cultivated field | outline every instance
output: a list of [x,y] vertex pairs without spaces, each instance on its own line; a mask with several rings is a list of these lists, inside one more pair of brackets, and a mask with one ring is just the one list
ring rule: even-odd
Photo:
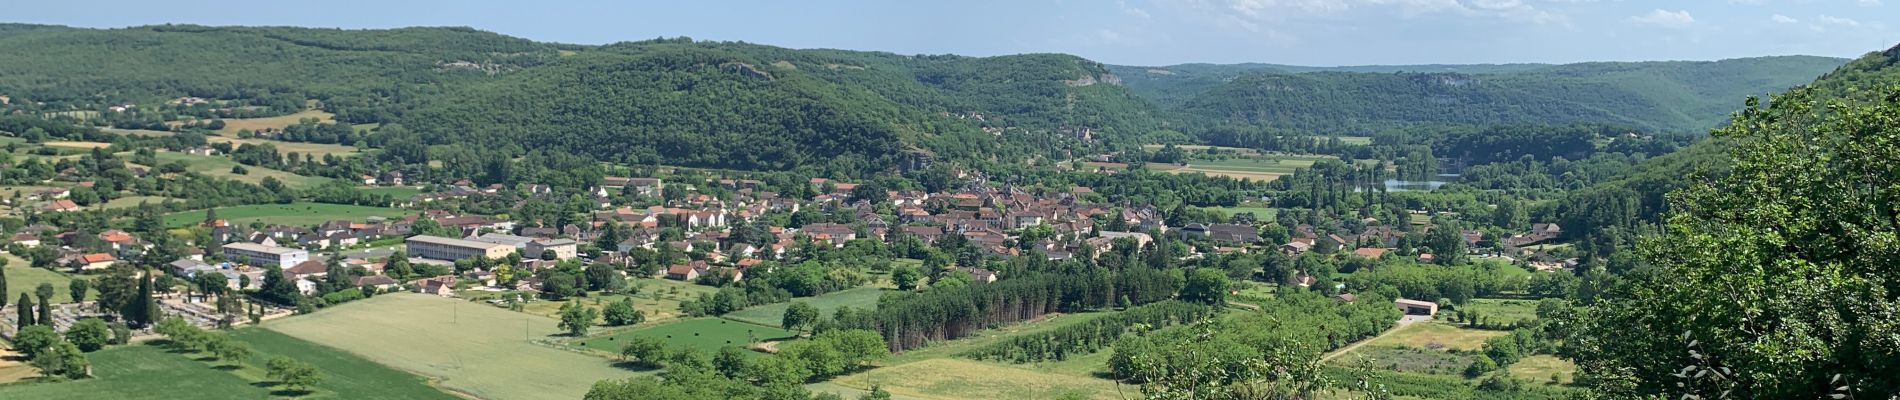
[[[32,267],[29,262],[11,254],[0,254],[7,260],[6,271],[6,282],[10,295],[15,297],[7,300],[10,305],[16,300],[19,293],[30,293],[42,283],[51,283],[55,293],[50,299],[55,303],[68,303],[72,302],[68,285],[75,278],[66,274],[42,268]],[[96,294],[96,289],[89,289],[89,293]]]
[[423,191],[417,187],[359,187],[358,189],[365,193],[374,194],[386,194],[395,199],[401,200],[411,198]]
[[[457,397],[431,387],[424,378],[380,365],[346,353],[267,330],[245,329],[232,332],[233,338],[250,345],[256,355],[245,364],[236,368],[209,361],[204,354],[174,351],[155,344],[138,344],[116,347],[88,354],[96,378],[66,382],[0,386],[0,398],[43,399],[87,398],[94,399],[257,399],[293,396],[309,399],[362,399],[366,398],[453,399]],[[279,355],[314,364],[325,378],[310,394],[283,392],[266,378],[261,366],[271,358]]]
[[[1045,372],[1035,368],[1011,366],[959,359],[939,358],[900,365],[879,368],[834,379],[832,384],[854,389],[867,390],[875,383],[896,396],[924,399],[1040,399],[1063,398],[1119,399],[1115,381]],[[1124,389],[1138,395],[1139,389],[1131,386]]]
[[1272,180],[1284,175],[1291,175],[1296,169],[1310,167],[1313,163],[1327,157],[1313,156],[1264,155],[1252,157],[1246,157],[1218,160],[1195,160],[1187,162],[1185,167],[1171,170],[1169,172],[1180,173],[1200,172],[1208,175],[1259,180]]
[[1460,328],[1449,324],[1436,322],[1418,322],[1369,341],[1366,347],[1377,346],[1390,346],[1428,349],[1481,350],[1483,341],[1495,337],[1507,335],[1509,332]]
[[208,137],[207,142],[217,143],[222,142],[230,143],[235,148],[244,144],[252,144],[256,145],[269,144],[277,150],[279,154],[299,153],[320,157],[325,155],[352,156],[361,152],[356,147],[341,145],[282,141],[263,139],[237,139],[218,136]]
[[111,200],[103,204],[97,205],[96,208],[106,209],[123,208],[133,208],[137,206],[142,202],[148,202],[154,205],[160,204],[173,199],[161,196],[129,196]]
[[216,134],[235,138],[240,130],[247,130],[256,131],[266,129],[280,129],[296,124],[304,118],[318,118],[321,122],[330,123],[334,122],[334,114],[319,110],[306,110],[296,113],[273,117],[256,118],[224,119],[225,127],[215,132]]
[[1552,355],[1533,355],[1522,359],[1506,368],[1518,379],[1526,379],[1532,382],[1549,383],[1549,378],[1553,373],[1559,376],[1558,384],[1573,384],[1577,367],[1574,363]]
[[[309,226],[335,220],[361,221],[372,216],[379,216],[397,218],[408,214],[405,210],[393,208],[304,202],[284,204],[273,204],[238,206],[217,208],[217,217],[230,221],[233,225],[245,225],[255,221],[270,224],[278,224],[296,226]],[[163,218],[164,226],[176,228],[202,223],[207,213],[203,209],[166,214]]]
[[559,339],[555,320],[455,299],[408,293],[382,295],[330,308],[308,315],[267,322],[265,328],[321,344],[334,347],[382,364],[439,379],[439,385],[487,399],[579,399],[595,381],[628,377],[634,373],[611,366],[608,360],[534,342]]
[[288,172],[263,167],[243,166],[249,173],[240,175],[232,172],[232,167],[240,165],[236,161],[220,156],[199,156],[175,152],[163,151],[157,153],[156,157],[161,164],[176,161],[185,163],[188,170],[207,176],[230,179],[253,184],[259,184],[267,177],[274,177],[289,186],[300,188],[314,186],[327,180],[323,178],[302,176]]
[[49,141],[44,143],[45,146],[56,147],[60,147],[80,149],[84,149],[105,148],[110,146],[110,143],[96,142],[72,141]]
[[1262,221],[1272,221],[1277,215],[1279,209],[1259,204],[1242,204],[1238,206],[1226,207],[1195,207],[1200,209],[1218,211],[1229,217],[1239,213],[1250,212],[1254,214],[1257,220]]
[[[875,287],[861,287],[805,298],[796,298],[792,301],[801,301],[818,308],[823,316],[830,316],[834,310],[841,306],[848,306],[862,310],[875,309],[879,299],[885,291]],[[725,318],[771,326],[779,326],[785,311],[791,302],[783,302],[752,307],[724,315]]]
[[1078,314],[1054,314],[1035,320],[982,331],[972,336],[949,341],[933,343],[926,347],[895,354],[882,364],[888,366],[896,365],[936,358],[950,358],[967,351],[999,342],[1017,336],[1045,332],[1055,329],[1082,323],[1104,316],[1111,315],[1113,312],[1090,312]]
[[589,338],[579,341],[578,345],[593,350],[617,354],[626,342],[635,337],[654,337],[664,339],[669,349],[693,347],[710,354],[726,346],[746,347],[754,343],[793,337],[795,332],[782,329],[717,318],[695,318],[635,329],[617,331],[611,334]]
[[1487,324],[1504,324],[1530,320],[1535,318],[1538,301],[1534,300],[1506,299],[1473,299],[1468,304],[1461,306],[1462,309],[1478,313]]
[[1365,361],[1370,361],[1374,368],[1399,372],[1450,375],[1460,374],[1471,362],[1474,356],[1461,353],[1421,348],[1384,345],[1368,345],[1353,349],[1350,353],[1331,359],[1330,364],[1341,367],[1352,368]]

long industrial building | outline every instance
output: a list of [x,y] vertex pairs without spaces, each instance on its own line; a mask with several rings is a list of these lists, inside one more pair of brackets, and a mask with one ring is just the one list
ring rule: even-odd
[[248,258],[250,264],[258,266],[275,265],[281,268],[286,268],[309,260],[309,252],[305,250],[243,242],[225,244],[221,247],[224,259],[233,261],[238,260],[240,256]]
[[454,261],[475,257],[494,258],[501,258],[517,251],[517,247],[510,245],[424,235],[419,235],[406,239],[407,252],[409,256],[431,259]]

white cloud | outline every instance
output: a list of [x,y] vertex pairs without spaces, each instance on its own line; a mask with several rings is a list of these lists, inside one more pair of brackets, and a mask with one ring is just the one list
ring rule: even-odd
[[1097,32],[1097,35],[1100,40],[1104,42],[1111,43],[1119,42],[1121,38],[1121,34],[1113,30],[1107,29],[1103,29]]
[[1138,7],[1134,7],[1129,5],[1125,2],[1118,2],[1118,5],[1122,12],[1126,15],[1146,20],[1151,19],[1151,14],[1145,10]]
[[1769,18],[1771,21],[1782,24],[1793,24],[1799,22],[1797,19],[1787,16],[1779,14],[1775,14]]
[[1835,17],[1827,15],[1822,15],[1817,18],[1821,23],[1825,24],[1852,27],[1856,27],[1862,25],[1857,21],[1852,19]]
[[1647,14],[1630,17],[1630,20],[1637,23],[1668,28],[1685,28],[1695,24],[1695,19],[1687,10],[1669,11],[1661,9],[1657,9]]
[[1882,5],[1882,0],[1858,0],[1858,4],[1862,6],[1869,7],[1873,7]]

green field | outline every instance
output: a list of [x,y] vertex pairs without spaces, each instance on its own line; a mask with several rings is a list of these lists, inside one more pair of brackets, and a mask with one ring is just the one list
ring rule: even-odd
[[579,341],[579,345],[588,349],[616,354],[629,339],[640,337],[656,337],[665,340],[669,348],[694,347],[710,354],[725,346],[736,346],[745,347],[754,343],[793,337],[795,332],[776,328],[717,318],[697,318],[643,328],[619,331],[608,335],[589,338]]
[[1480,350],[1485,340],[1495,337],[1507,335],[1509,332],[1461,328],[1450,324],[1435,322],[1420,322],[1401,328],[1397,331],[1376,338],[1366,343],[1369,346],[1393,346],[1413,348],[1465,350]]
[[395,199],[402,200],[411,198],[422,192],[420,188],[414,187],[359,187],[360,191],[370,194],[386,194]]
[[309,177],[264,167],[244,166],[248,173],[240,175],[232,172],[232,167],[240,165],[236,161],[220,156],[201,156],[175,152],[163,151],[156,154],[159,163],[182,162],[187,166],[187,170],[208,176],[230,179],[253,184],[261,183],[265,177],[274,177],[288,186],[301,188],[314,186],[323,183],[327,179],[316,177]]
[[104,209],[125,208],[134,208],[143,202],[155,205],[163,203],[170,200],[176,200],[171,198],[160,196],[129,196],[111,200],[103,204],[95,206],[98,208]]
[[1339,136],[1340,142],[1347,145],[1368,145],[1372,143],[1372,138],[1367,136]]
[[1253,213],[1258,221],[1273,221],[1280,209],[1262,205],[1248,204],[1241,204],[1243,205],[1228,207],[1196,207],[1196,208],[1221,212],[1224,215],[1230,217],[1238,213],[1249,212]]
[[88,354],[96,378],[66,382],[0,386],[0,398],[39,399],[89,398],[94,399],[262,399],[294,394],[278,392],[265,376],[261,366],[272,357],[285,356],[313,364],[322,372],[324,379],[312,392],[297,398],[329,399],[401,398],[406,399],[454,399],[458,398],[431,387],[425,379],[329,348],[266,330],[246,329],[232,332],[233,337],[250,345],[256,356],[245,365],[234,369],[204,361],[204,354],[178,352],[153,344],[141,344],[111,348]]
[[595,381],[633,376],[633,372],[612,366],[610,360],[566,350],[542,343],[559,339],[555,320],[450,298],[408,293],[388,294],[324,309],[312,314],[266,322],[264,328],[340,349],[388,366],[437,379],[440,386],[488,399],[573,399],[582,397]]
[[[1115,381],[1047,372],[1039,369],[958,359],[938,358],[900,365],[878,368],[832,380],[831,384],[853,389],[866,390],[874,383],[898,397],[924,399],[1049,399],[1058,398],[1119,399]],[[1130,395],[1139,395],[1139,389],[1132,386],[1123,388]]]
[[[379,216],[395,218],[408,214],[405,210],[393,208],[304,202],[300,203],[253,205],[217,208],[218,217],[229,221],[235,225],[245,225],[255,221],[271,224],[278,224],[296,226],[308,226],[334,220],[361,221],[372,216]],[[164,216],[164,226],[175,228],[189,226],[203,222],[207,212],[200,210],[170,213]]]
[[[55,290],[55,295],[51,298],[54,303],[69,303],[73,301],[70,295],[69,284],[74,278],[66,274],[42,268],[32,267],[29,262],[10,254],[0,255],[7,260],[6,271],[6,281],[8,289],[12,295],[17,297],[19,293],[31,292],[42,283],[51,283]],[[97,294],[96,289],[89,289],[89,293]],[[9,304],[16,299],[8,299]]]
[[1223,176],[1235,178],[1262,180],[1272,180],[1284,175],[1290,175],[1300,168],[1309,167],[1317,161],[1332,158],[1323,156],[1275,154],[1260,155],[1214,160],[1190,160],[1185,167],[1169,170],[1169,172],[1180,173],[1200,172],[1212,176]]
[[1478,313],[1487,324],[1505,324],[1530,320],[1536,318],[1537,300],[1504,299],[1473,299],[1467,304],[1459,307],[1460,309]]
[[1370,361],[1374,368],[1396,372],[1449,375],[1461,374],[1475,356],[1469,354],[1420,348],[1379,345],[1368,345],[1354,349],[1348,354],[1329,360],[1332,365],[1348,368],[1357,367],[1361,362]]
[[1511,365],[1507,368],[1515,377],[1535,382],[1548,384],[1551,374],[1559,375],[1558,384],[1573,384],[1577,367],[1574,363],[1552,355],[1534,355],[1526,357]]
[[[879,299],[885,291],[875,287],[861,287],[805,298],[796,298],[792,301],[801,301],[820,309],[821,315],[830,316],[839,306],[848,306],[862,310],[875,309]],[[785,311],[791,302],[783,302],[752,307],[724,315],[725,318],[771,326],[779,326]]]
[[[679,306],[681,301],[696,299],[701,293],[710,294],[715,292],[718,288],[679,281],[660,279],[634,279],[629,281],[630,286],[640,288],[639,294],[633,296],[635,308],[645,313],[647,323],[657,323],[681,317]],[[558,318],[559,309],[564,302],[540,300],[535,293],[527,293],[528,302],[523,305],[523,312],[550,318]],[[602,307],[629,297],[624,295],[596,293],[577,300],[583,304],[592,307]],[[513,294],[518,292],[495,292],[470,290],[458,294],[458,296],[475,301],[485,300]]]

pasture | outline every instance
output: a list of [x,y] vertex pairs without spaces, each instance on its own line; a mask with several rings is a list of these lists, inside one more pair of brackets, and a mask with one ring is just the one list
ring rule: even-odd
[[261,366],[272,357],[286,356],[315,365],[325,378],[312,392],[297,397],[315,399],[400,398],[409,399],[453,399],[458,398],[432,387],[423,378],[386,367],[333,349],[262,329],[245,329],[231,332],[233,338],[250,345],[256,355],[245,364],[235,368],[208,361],[204,354],[175,351],[155,344],[138,344],[114,347],[88,354],[96,378],[66,382],[0,386],[0,398],[223,399],[250,399],[280,397],[297,394],[282,392],[266,378]]
[[1229,217],[1239,213],[1249,212],[1254,214],[1257,220],[1262,221],[1273,221],[1280,209],[1260,204],[1244,203],[1236,206],[1212,207],[1195,207],[1199,209],[1217,211]]
[[290,187],[303,188],[314,186],[327,180],[323,178],[309,177],[270,168],[251,166],[243,166],[248,173],[238,174],[232,172],[233,167],[241,165],[232,159],[219,156],[200,156],[168,151],[161,151],[155,156],[160,163],[181,162],[185,164],[188,170],[207,176],[230,179],[253,184],[259,184],[267,177],[273,177]]
[[209,142],[215,143],[222,142],[229,143],[235,148],[244,144],[262,145],[268,144],[275,148],[280,154],[298,153],[320,157],[326,155],[335,155],[341,157],[357,155],[360,151],[356,147],[342,145],[283,141],[264,139],[236,139],[217,136],[207,138]]
[[1211,160],[1192,160],[1187,162],[1185,166],[1167,171],[1177,173],[1187,173],[1198,172],[1211,176],[1224,176],[1234,178],[1270,181],[1284,175],[1290,175],[1297,169],[1310,167],[1317,161],[1331,158],[1324,156],[1273,154],[1261,154],[1250,156]]
[[1339,136],[1340,142],[1347,145],[1370,145],[1372,142],[1372,138],[1368,136]]
[[1507,335],[1509,332],[1460,328],[1449,324],[1429,321],[1411,324],[1367,342],[1365,347],[1380,346],[1388,346],[1425,349],[1480,350],[1484,341],[1491,338]]
[[634,373],[611,366],[609,361],[539,343],[559,339],[555,320],[450,298],[396,292],[321,310],[312,314],[266,322],[264,328],[340,349],[388,366],[437,379],[440,386],[482,398],[505,399],[572,399],[581,397],[595,381],[628,377]]
[[380,195],[388,195],[395,199],[402,200],[412,198],[423,191],[418,187],[358,187],[359,190],[365,193]]
[[[861,287],[805,298],[794,298],[793,301],[802,301],[819,309],[821,315],[829,317],[839,306],[848,306],[861,310],[875,309],[879,299],[885,291],[875,287]],[[724,318],[770,326],[779,326],[785,311],[791,302],[782,302],[751,307],[724,315]]]
[[[712,294],[717,288],[678,281],[659,279],[634,279],[629,281],[629,287],[640,287],[638,294],[632,296],[636,309],[644,312],[648,323],[660,322],[681,317],[678,309],[681,301],[696,299],[701,293]],[[526,293],[530,301],[523,305],[522,312],[550,318],[558,318],[559,309],[564,302],[537,299],[535,293]],[[596,292],[585,298],[578,299],[582,304],[593,307],[603,307],[608,304],[629,297],[625,295],[600,293]],[[518,292],[471,291],[461,292],[458,296],[478,301],[495,298]]]
[[[340,220],[361,221],[372,216],[398,218],[408,214],[405,210],[392,208],[305,202],[284,204],[270,204],[223,207],[215,209],[219,218],[228,220],[235,225],[244,225],[254,222],[299,226],[317,225],[327,221]],[[203,209],[166,214],[163,218],[164,226],[173,228],[190,226],[202,222],[207,214]]]
[[225,127],[214,132],[219,135],[235,138],[240,130],[246,130],[257,131],[267,129],[281,129],[298,123],[305,118],[317,118],[320,122],[331,123],[335,122],[333,114],[320,110],[315,109],[274,117],[224,119]]
[[160,196],[129,196],[111,200],[103,204],[97,205],[96,208],[105,209],[128,208],[133,208],[144,202],[155,205],[176,199]]
[[1511,323],[1530,320],[1536,318],[1537,300],[1508,299],[1472,299],[1469,303],[1459,307],[1465,311],[1476,312],[1488,324]]
[[1511,365],[1507,368],[1515,377],[1533,382],[1548,384],[1553,373],[1557,375],[1559,384],[1570,384],[1574,382],[1577,367],[1574,363],[1555,356],[1539,354],[1526,357]]
[[1471,362],[1475,355],[1422,348],[1376,345],[1378,346],[1361,346],[1344,355],[1329,360],[1332,365],[1348,368],[1356,367],[1362,362],[1370,362],[1374,368],[1398,372],[1449,375],[1459,375]]
[[938,358],[900,365],[878,368],[833,379],[830,384],[866,391],[875,383],[896,396],[924,399],[1065,398],[1118,399],[1116,383],[1111,380],[1045,372],[1040,369],[949,358]]
[[[55,293],[50,299],[55,303],[69,303],[73,301],[70,295],[69,284],[75,278],[67,274],[42,268],[32,267],[28,261],[11,254],[0,255],[8,262],[5,267],[7,287],[12,296],[33,291],[42,283],[48,283],[52,285]],[[96,294],[96,289],[89,289],[89,293]],[[9,298],[9,305],[14,300]]]
[[49,141],[44,143],[45,146],[54,147],[59,147],[90,150],[90,149],[111,147],[111,143],[95,142],[73,141]]
[[695,318],[640,328],[617,331],[611,334],[579,340],[578,345],[587,349],[617,354],[623,345],[631,339],[639,337],[651,337],[663,339],[670,350],[686,347],[696,348],[709,354],[727,346],[747,347],[754,343],[790,338],[796,335],[793,331],[717,318]]

